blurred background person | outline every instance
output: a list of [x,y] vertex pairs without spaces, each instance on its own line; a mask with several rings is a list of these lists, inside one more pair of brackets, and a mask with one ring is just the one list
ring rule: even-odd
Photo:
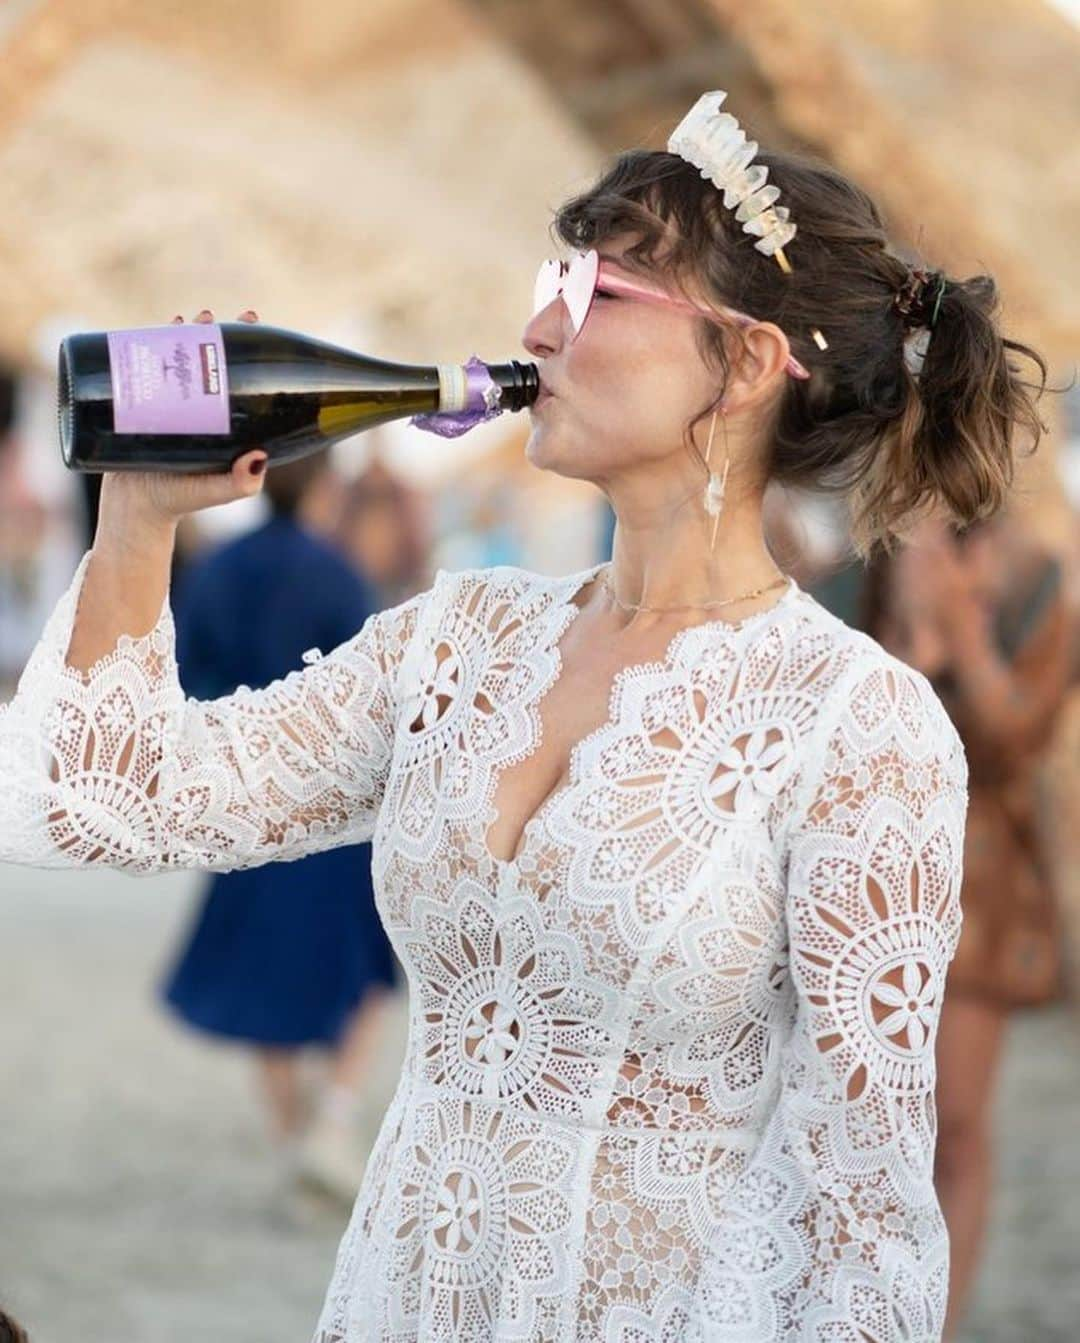
[[934,1176],[950,1235],[950,1297],[945,1339],[954,1338],[978,1268],[993,1184],[993,1107],[1005,1026],[1010,1010],[1052,1003],[1062,994],[1061,924],[1040,812],[1037,770],[1055,727],[1069,686],[1072,633],[1061,565],[1011,508],[958,534],[942,523],[929,520],[893,557],[878,556],[868,568],[865,590],[865,628],[886,647],[928,676],[962,736],[970,764],[970,799],[965,841],[961,939],[948,973],[937,1047],[938,1140]]
[[29,1343],[28,1335],[19,1323],[7,1312],[0,1308],[0,1343]]
[[15,428],[18,375],[14,366],[0,363],[0,682],[12,689],[26,657],[37,637],[31,631],[39,615],[34,598],[45,535],[44,510],[33,492],[26,475],[24,445]]
[[0,360],[0,696],[8,699],[52,605],[64,588],[73,551],[74,523],[72,513],[43,486],[40,471],[35,470],[37,445],[33,428],[27,433],[24,411],[28,381],[14,364]]
[[425,588],[431,580],[431,522],[428,501],[422,493],[403,480],[381,457],[374,454],[368,464],[347,484],[339,484],[336,493],[341,505],[327,520],[333,539],[375,592],[380,610],[396,605]]
[[[366,1103],[369,1068],[383,1023],[385,999],[397,980],[396,960],[374,909],[369,843],[314,854],[299,861],[211,876],[186,938],[160,989],[164,1000],[188,1026],[249,1045],[255,1053],[271,1136],[284,1161],[285,1174],[352,1204],[378,1117]],[[264,489],[273,513],[264,524],[191,560],[174,594],[181,685],[189,696],[208,699],[231,693],[239,684],[259,688],[301,667],[303,660],[351,639],[379,604],[375,588],[360,576],[351,560],[302,521],[304,498],[327,472],[326,453],[270,469]],[[329,1049],[329,1061],[318,1095],[309,1097],[301,1067],[303,1049]]]

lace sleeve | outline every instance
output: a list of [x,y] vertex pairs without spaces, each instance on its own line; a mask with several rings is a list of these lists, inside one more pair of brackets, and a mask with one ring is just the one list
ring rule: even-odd
[[178,678],[173,618],[167,597],[153,630],[141,637],[121,636],[116,647],[86,672],[67,665],[66,656],[89,551],[49,620],[9,704],[0,709],[0,859],[43,867],[115,866],[138,876],[166,869],[197,867],[222,872],[296,857],[371,838],[385,788],[392,750],[403,661],[428,592],[370,617],[355,636],[324,657],[315,649],[304,655],[305,666],[259,691],[241,685],[232,695],[204,702],[184,697]]
[[845,679],[839,706],[824,710],[788,850],[787,914],[792,1027],[778,1054],[779,1097],[724,1215],[696,1299],[695,1343],[756,1339],[928,1343],[941,1338],[947,1294],[949,1240],[932,1182],[936,1130],[934,1045],[946,973],[958,940],[968,769],[962,743],[925,676],[892,659]]

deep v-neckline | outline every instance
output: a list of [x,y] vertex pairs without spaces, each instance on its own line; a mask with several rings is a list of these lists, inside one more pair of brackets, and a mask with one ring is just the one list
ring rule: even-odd
[[[516,872],[527,853],[532,836],[554,803],[581,785],[580,762],[584,746],[598,735],[610,730],[617,722],[616,711],[623,683],[632,674],[655,668],[658,673],[671,669],[682,642],[696,630],[719,625],[730,637],[786,608],[801,590],[793,576],[788,575],[788,585],[773,604],[738,621],[728,621],[718,618],[682,628],[674,633],[657,659],[625,664],[616,671],[610,686],[604,719],[571,746],[566,766],[554,788],[545,795],[520,830],[512,857],[504,859],[493,854],[489,837],[500,817],[495,801],[505,768],[494,769],[489,788],[489,799],[495,814],[490,823],[480,822],[480,841],[485,855],[499,873]],[[589,568],[553,581],[553,597],[545,613],[550,619],[546,648],[554,659],[554,673],[531,706],[535,711],[535,732],[526,754],[515,762],[519,765],[535,757],[543,742],[542,702],[561,679],[564,668],[560,644],[584,608],[573,599],[611,562],[606,560]]]

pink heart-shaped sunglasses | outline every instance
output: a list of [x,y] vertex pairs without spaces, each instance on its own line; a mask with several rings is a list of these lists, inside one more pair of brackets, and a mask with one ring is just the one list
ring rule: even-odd
[[[601,261],[595,249],[574,255],[570,261],[551,259],[542,263],[537,274],[534,292],[533,317],[561,295],[569,314],[575,339],[580,332],[590,311],[597,290],[636,300],[654,303],[696,313],[718,322],[731,321],[741,325],[753,324],[755,319],[737,310],[721,305],[707,307],[660,291],[614,272],[607,263]],[[787,360],[786,369],[794,377],[807,380],[811,375],[793,355]]]

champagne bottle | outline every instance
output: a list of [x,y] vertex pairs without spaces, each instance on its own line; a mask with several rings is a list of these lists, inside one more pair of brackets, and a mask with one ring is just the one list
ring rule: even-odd
[[505,410],[518,411],[532,404],[540,390],[537,365],[516,361],[487,365],[474,356],[467,364],[414,365],[388,362],[262,323],[180,324],[123,331],[79,333],[64,338],[59,351],[58,417],[62,458],[75,471],[154,470],[184,473],[228,471],[237,457],[257,446],[266,450],[271,467],[322,449],[339,440],[396,419],[412,416],[421,427],[452,437]]

